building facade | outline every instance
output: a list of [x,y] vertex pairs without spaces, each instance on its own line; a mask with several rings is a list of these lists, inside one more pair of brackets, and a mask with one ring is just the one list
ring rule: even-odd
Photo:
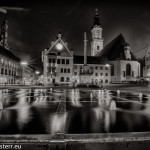
[[73,52],[68,49],[67,43],[63,41],[60,33],[59,33],[56,41],[55,42],[53,41],[51,42],[51,46],[49,49],[45,49],[42,53],[42,58],[44,70],[44,85],[57,84],[69,85],[72,84],[73,65]]
[[6,19],[6,15],[7,11],[3,9],[0,8],[0,85],[5,84],[21,84],[22,77],[22,73],[21,60],[17,57],[9,50],[8,49],[8,45],[7,41],[8,33],[7,34],[8,27]]
[[145,77],[150,78],[150,47],[148,47],[145,55],[143,59],[144,63],[143,68],[143,77]]
[[63,42],[62,37],[61,39],[61,34],[58,34],[58,38],[55,42],[51,42],[51,48],[45,49],[42,53],[42,58],[44,70],[44,84],[52,84],[52,83],[73,85],[74,84],[95,84],[99,85],[101,84],[116,83],[133,81],[140,76],[140,64],[135,56],[132,51],[129,45],[125,40],[122,34],[121,34],[114,39],[103,48],[102,26],[99,21],[99,16],[97,8],[94,17],[94,23],[91,32],[92,36],[91,43],[91,55],[87,56],[87,41],[86,33],[84,33],[84,56],[77,56],[72,54],[74,53],[68,49],[67,43]]
[[4,48],[0,46],[0,82],[1,86],[3,84],[21,84],[22,76],[22,68],[20,62],[21,64],[21,60],[10,52],[9,50],[5,49]]

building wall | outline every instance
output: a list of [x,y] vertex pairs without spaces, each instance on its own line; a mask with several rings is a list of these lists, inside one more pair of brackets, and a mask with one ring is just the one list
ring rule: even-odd
[[[52,56],[48,56],[47,59],[46,64],[47,62],[47,83],[48,85],[52,83],[55,84],[53,83],[60,84],[69,84],[69,86],[72,82],[73,65],[73,57],[55,56],[56,57]],[[55,59],[55,63],[51,62],[49,62],[49,59]]]
[[[111,81],[114,82],[118,82],[129,81],[133,81],[137,79],[135,78],[140,76],[140,63],[136,61],[124,60],[119,60],[117,61],[111,61],[110,63],[114,65],[114,75],[111,74]],[[127,65],[130,65],[131,67],[130,75],[128,75],[127,70]]]
[[83,64],[74,64],[74,77],[73,75],[74,80],[78,83],[88,83],[99,84],[104,83],[102,84],[107,84],[111,82],[110,70],[110,66],[106,66],[106,64],[102,65],[104,64],[99,65],[97,64],[88,64],[89,67],[93,67],[93,73],[90,75],[80,75],[81,70],[82,72]]
[[150,77],[150,49],[148,49],[148,50],[145,57],[144,58],[145,64],[144,62],[145,65],[143,69],[143,76],[146,77]]
[[21,84],[22,73],[22,69],[19,62],[13,60],[6,57],[2,55],[0,55],[0,84]]

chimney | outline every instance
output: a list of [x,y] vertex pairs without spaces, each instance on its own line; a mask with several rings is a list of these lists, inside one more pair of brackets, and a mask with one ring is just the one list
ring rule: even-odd
[[87,36],[85,31],[84,34],[84,65],[87,65]]

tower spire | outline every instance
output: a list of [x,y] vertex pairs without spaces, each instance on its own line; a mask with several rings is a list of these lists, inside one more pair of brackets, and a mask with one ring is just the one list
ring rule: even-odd
[[99,21],[99,15],[97,7],[95,10],[94,22],[93,27],[98,26],[100,26],[101,25]]

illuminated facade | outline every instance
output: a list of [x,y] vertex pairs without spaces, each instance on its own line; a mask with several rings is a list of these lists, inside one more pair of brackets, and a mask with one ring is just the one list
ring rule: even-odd
[[143,77],[146,77],[150,78],[150,48],[149,46],[146,52],[146,55],[144,57],[144,62],[143,73]]
[[9,50],[8,49],[7,37],[8,35],[7,33],[8,27],[6,19],[6,15],[7,11],[1,8],[0,9],[0,85],[5,84],[21,84],[22,76],[22,68],[20,64],[21,60],[17,57]]
[[51,48],[45,49],[42,53],[42,58],[44,70],[44,84],[47,85],[56,83],[59,84],[65,84],[70,85],[83,83],[84,84],[96,84],[98,85],[103,84],[114,83],[127,82],[135,80],[136,78],[140,76],[140,63],[138,62],[129,45],[125,40],[122,34],[121,34],[114,39],[103,48],[102,27],[99,21],[99,16],[97,8],[94,18],[94,23],[91,32],[92,36],[91,43],[91,56],[87,56],[87,41],[86,33],[84,33],[84,56],[77,56],[72,54],[74,53],[68,49],[67,43],[63,42],[62,37],[61,39],[61,34],[58,34],[58,38],[55,42],[51,42]]

